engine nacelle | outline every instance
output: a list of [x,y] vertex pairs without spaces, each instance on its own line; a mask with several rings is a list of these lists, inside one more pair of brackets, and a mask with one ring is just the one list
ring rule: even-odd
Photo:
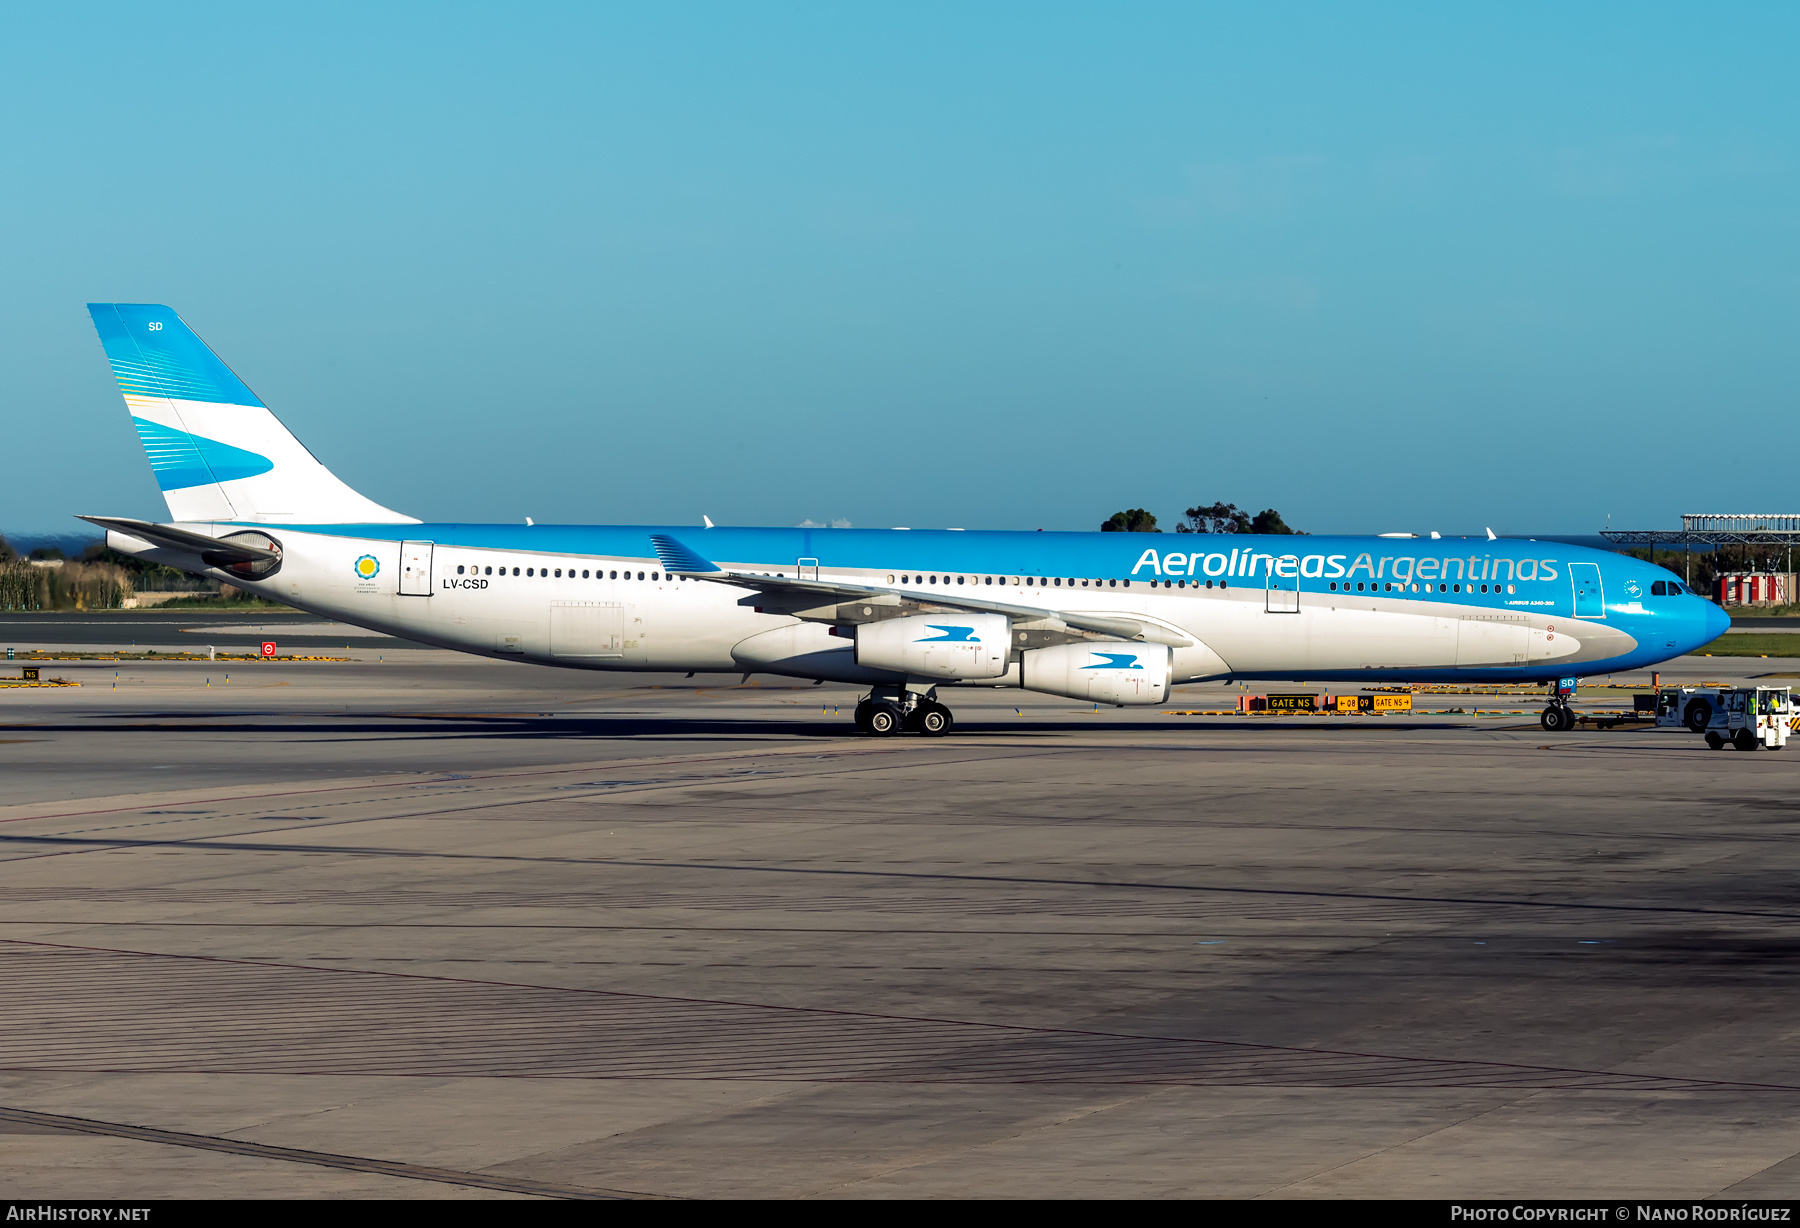
[[997,678],[1008,669],[1010,622],[1004,614],[948,614],[899,617],[855,627],[855,660],[858,665],[916,676],[949,680]]
[[1022,653],[1020,684],[1025,689],[1115,705],[1149,705],[1165,703],[1168,698],[1172,651],[1165,645],[1116,642],[1069,643]]

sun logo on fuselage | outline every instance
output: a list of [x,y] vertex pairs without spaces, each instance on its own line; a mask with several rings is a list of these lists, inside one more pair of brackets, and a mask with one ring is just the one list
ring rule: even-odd
[[363,555],[355,561],[354,570],[358,578],[365,580],[373,579],[378,573],[380,566],[379,560],[371,555]]

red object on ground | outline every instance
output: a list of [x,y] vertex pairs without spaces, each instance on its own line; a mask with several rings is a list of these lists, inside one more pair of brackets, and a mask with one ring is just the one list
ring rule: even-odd
[[264,657],[274,657],[277,653],[277,644],[273,641],[265,641],[261,643],[261,655]]

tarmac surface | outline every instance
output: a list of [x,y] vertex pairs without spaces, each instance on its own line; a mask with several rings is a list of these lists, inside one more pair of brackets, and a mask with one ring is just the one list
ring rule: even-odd
[[[848,731],[853,691],[767,677],[602,676],[491,662],[361,638],[324,663],[70,662],[44,669],[81,687],[0,689],[0,1191],[10,1198],[767,1196],[1782,1197],[1800,1196],[1800,752],[1709,752],[1694,735],[1640,729],[1544,734],[1534,698],[1422,695],[1409,717],[1211,717],[1239,688],[1183,687],[1165,708],[1123,711],[1000,690],[945,691],[960,723],[950,738],[865,738]],[[1800,673],[1796,660],[1713,658],[1664,667],[1664,683]],[[1600,692],[1583,706],[1630,709],[1629,691]]]

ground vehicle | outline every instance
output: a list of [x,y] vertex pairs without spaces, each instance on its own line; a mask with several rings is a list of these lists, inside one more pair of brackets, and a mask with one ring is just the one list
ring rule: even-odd
[[1715,689],[1681,688],[1662,688],[1657,695],[1655,722],[1658,728],[1685,727],[1697,733],[1704,732],[1711,720],[1713,712],[1719,705]]
[[1704,735],[1709,748],[1720,749],[1729,741],[1737,750],[1783,749],[1787,742],[1793,708],[1788,687],[1740,687],[1701,691],[1690,688],[1666,688],[1659,693],[1656,720],[1657,727],[1682,727]]

